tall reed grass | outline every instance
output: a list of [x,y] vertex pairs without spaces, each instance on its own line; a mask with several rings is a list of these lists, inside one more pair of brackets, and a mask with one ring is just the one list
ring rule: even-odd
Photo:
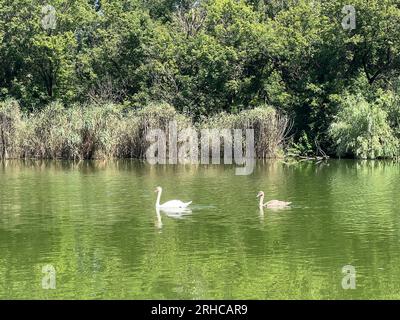
[[75,105],[67,108],[59,103],[52,103],[41,110],[30,114],[24,114],[15,100],[8,100],[0,103],[0,159],[22,158],[45,159],[66,159],[73,160],[119,158],[144,158],[150,143],[146,138],[147,133],[153,129],[162,129],[168,138],[169,122],[176,121],[178,131],[190,127],[200,130],[209,128],[220,129],[246,129],[251,128],[255,130],[255,146],[257,156],[261,158],[274,157],[278,154],[290,127],[290,121],[288,117],[279,113],[271,107],[261,107],[234,115],[230,114],[221,114],[205,119],[193,125],[191,118],[179,113],[171,106],[164,103],[152,104],[137,110],[124,110],[121,106],[113,104],[95,105]]
[[12,100],[7,100],[0,103],[0,159],[4,159],[16,157],[20,155],[21,140],[21,136],[24,131],[23,124],[21,117],[21,114],[19,106],[17,102]]
[[269,106],[261,106],[254,109],[243,111],[237,114],[220,113],[210,118],[204,119],[202,121],[201,127],[204,128],[235,129],[240,129],[244,130],[249,129],[254,129],[255,145],[255,153],[258,158],[272,158],[280,156],[283,152],[283,148],[285,144],[285,140],[292,128],[292,120],[286,115]]

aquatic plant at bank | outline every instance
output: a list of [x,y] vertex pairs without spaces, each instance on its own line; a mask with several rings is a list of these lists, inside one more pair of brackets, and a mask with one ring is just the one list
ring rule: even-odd
[[23,124],[21,120],[21,114],[19,106],[17,102],[13,100],[7,100],[0,103],[0,159],[13,158],[18,157],[20,150],[20,135],[23,130]]
[[241,130],[254,129],[255,147],[255,153],[258,158],[273,158],[278,156],[283,153],[283,148],[287,138],[292,128],[293,123],[290,117],[270,106],[263,105],[249,110],[245,110],[237,114],[221,113],[209,118],[203,118],[200,127],[205,128],[243,129]]
[[267,106],[230,115],[222,113],[195,123],[186,115],[177,112],[175,108],[166,103],[152,103],[139,109],[125,110],[123,106],[109,103],[85,105],[73,105],[68,108],[57,102],[49,104],[41,110],[26,115],[20,111],[17,101],[7,100],[1,104],[0,113],[0,125],[2,158],[68,159],[74,160],[89,159],[128,158],[144,158],[147,150],[151,143],[147,138],[147,134],[154,129],[162,130],[168,137],[172,122],[179,131],[189,128],[195,129],[200,135],[200,130],[209,128],[222,129],[254,129],[256,155],[261,158],[275,157],[280,151],[290,126],[290,121],[288,117]]

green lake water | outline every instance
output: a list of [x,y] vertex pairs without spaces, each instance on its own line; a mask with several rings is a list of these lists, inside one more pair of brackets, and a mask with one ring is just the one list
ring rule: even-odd
[[[258,162],[252,176],[235,176],[234,166],[152,166],[138,161],[92,162],[73,162],[8,161],[0,163],[0,299],[282,299],[321,299],[400,298],[400,165],[389,162],[333,160],[322,164],[304,163],[289,166],[278,161]],[[156,195],[153,191],[157,185],[164,187],[161,202],[176,199],[193,202],[192,212],[182,217],[161,212],[159,218],[155,209]],[[260,213],[256,196],[261,189],[266,193],[265,201],[273,199],[293,201],[291,209],[276,211],[266,209]],[[342,289],[342,268],[350,264],[356,269],[356,289]],[[51,264],[56,272],[56,289],[42,288],[42,267]]]

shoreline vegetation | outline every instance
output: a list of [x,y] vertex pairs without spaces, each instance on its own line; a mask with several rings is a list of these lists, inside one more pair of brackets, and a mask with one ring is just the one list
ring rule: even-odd
[[[150,130],[162,130],[168,137],[169,125],[172,121],[176,122],[178,131],[193,129],[199,135],[203,129],[231,130],[236,129],[254,129],[255,156],[259,159],[282,158],[290,162],[311,160],[319,162],[331,158],[321,148],[318,141],[314,141],[314,147],[304,136],[299,143],[295,143],[291,134],[293,123],[292,118],[270,106],[262,106],[235,114],[220,113],[209,117],[204,117],[198,122],[179,112],[173,107],[166,103],[151,104],[146,107],[132,110],[111,103],[84,105],[74,105],[68,108],[57,102],[50,104],[39,111],[28,113],[22,111],[18,101],[10,99],[0,103],[0,159],[61,159],[65,160],[116,159],[145,159],[146,152],[152,143],[146,136]],[[390,126],[380,126],[379,137],[358,135],[355,141],[340,132],[355,130],[350,122],[346,124],[337,121],[331,128],[333,135],[338,135],[338,139],[350,139],[347,144],[354,147],[359,146],[362,153],[355,158],[362,159],[393,159],[398,160],[399,142],[390,132]],[[364,110],[359,110],[360,117],[369,115],[363,104]],[[220,135],[221,149],[221,159],[223,156],[223,137]],[[379,155],[369,154],[368,150]],[[318,151],[313,152],[313,147]]]
[[[131,158],[144,159],[147,150],[151,144],[146,135],[150,130],[159,129],[168,135],[169,123],[175,120],[178,131],[193,128],[198,134],[203,129],[254,129],[255,137],[255,150],[257,158],[274,158],[283,156],[283,147],[291,126],[290,118],[271,107],[265,106],[241,112],[235,115],[231,114],[221,113],[209,118],[205,118],[198,122],[193,122],[191,118],[179,113],[171,106],[167,104],[152,104],[141,109],[133,110],[124,110],[123,106],[111,104],[76,106],[65,108],[61,103],[52,103],[40,111],[28,114],[22,112],[17,101],[9,100],[0,104],[0,159],[16,159],[21,158],[78,160],[120,158]],[[223,146],[220,153],[223,155]]]
[[282,157],[302,161],[320,161],[329,157],[368,159],[400,159],[400,5],[398,0],[353,0],[351,4],[355,12],[353,28],[347,23],[342,1],[286,0],[101,0],[76,1],[53,0],[44,6],[43,0],[0,1],[0,158],[87,159],[128,158],[143,158],[147,147],[146,132],[153,128],[164,129],[168,121],[176,120],[180,128],[255,129],[255,149],[258,158]]

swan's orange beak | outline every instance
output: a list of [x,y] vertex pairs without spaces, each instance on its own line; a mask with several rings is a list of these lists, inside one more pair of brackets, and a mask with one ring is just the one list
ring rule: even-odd
[[157,188],[156,190],[155,188],[154,192],[158,192]]

